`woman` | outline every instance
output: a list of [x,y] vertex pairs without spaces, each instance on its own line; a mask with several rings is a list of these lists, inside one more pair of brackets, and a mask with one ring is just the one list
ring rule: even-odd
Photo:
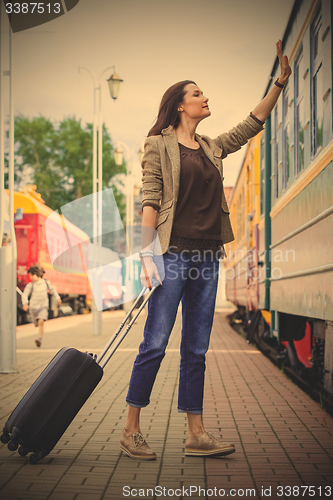
[[[229,218],[229,213],[223,190],[223,178],[222,159],[238,149],[259,132],[274,106],[291,73],[287,57],[282,55],[282,41],[276,43],[281,70],[281,74],[270,91],[247,118],[228,133],[219,136],[213,140],[206,136],[200,136],[194,132],[199,122],[210,115],[208,100],[193,81],[179,82],[168,89],[162,99],[157,120],[147,136],[142,164],[143,172],[143,227],[157,231],[162,252],[165,274],[162,285],[156,289],[149,302],[149,309],[144,331],[144,338],[135,361],[126,400],[129,406],[127,420],[121,437],[120,446],[131,458],[150,460],[156,459],[156,454],[146,442],[140,430],[139,418],[141,409],[149,404],[149,397],[173,327],[180,300],[182,301],[182,333],[178,404],[178,411],[187,413],[189,434],[185,446],[185,454],[192,456],[223,456],[235,452],[234,446],[205,431],[202,418],[205,358],[208,348],[214,313],[218,276],[218,258],[224,251],[223,244],[234,240]],[[162,282],[154,258],[152,238],[144,243],[141,255],[143,263],[142,284],[147,287],[154,278]]]

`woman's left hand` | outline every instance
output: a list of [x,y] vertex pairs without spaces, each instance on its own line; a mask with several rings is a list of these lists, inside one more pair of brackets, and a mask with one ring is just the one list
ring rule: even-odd
[[281,73],[277,80],[281,85],[272,85],[272,87],[261,102],[254,108],[252,112],[255,117],[264,122],[266,120],[273,109],[276,103],[284,85],[286,84],[291,73],[291,68],[288,61],[288,57],[283,55],[282,50],[282,43],[280,39],[276,44],[277,54],[280,63]]
[[276,44],[277,55],[279,59],[281,73],[278,79],[279,82],[284,85],[287,83],[288,79],[291,74],[291,68],[288,61],[288,57],[285,55],[283,55],[282,48],[282,42],[280,39]]

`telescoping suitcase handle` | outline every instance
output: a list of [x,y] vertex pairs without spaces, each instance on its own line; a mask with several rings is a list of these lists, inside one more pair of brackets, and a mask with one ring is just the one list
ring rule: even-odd
[[[121,336],[117,344],[110,350],[111,347],[120,334],[124,327],[131,314],[136,307],[142,297],[146,292],[149,288],[143,288],[139,295],[133,304],[132,307],[124,319],[121,323],[118,328],[97,359],[97,363],[104,369],[106,365],[112,356],[126,336],[129,331],[144,307],[154,292],[157,286],[153,286],[147,296],[143,301],[137,312],[127,326],[127,327]],[[101,361],[105,358],[103,362]]]

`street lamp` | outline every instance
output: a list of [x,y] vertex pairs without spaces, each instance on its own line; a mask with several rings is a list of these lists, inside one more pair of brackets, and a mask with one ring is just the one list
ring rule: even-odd
[[110,93],[111,97],[115,100],[117,99],[120,87],[120,85],[123,81],[115,72],[114,74],[110,76],[110,78],[106,81],[108,81]]
[[122,166],[123,158],[123,152],[119,145],[118,145],[115,151],[114,152],[114,156],[115,162],[117,166]]
[[[115,162],[117,166],[121,166],[122,165],[123,157],[123,151],[121,148],[120,144],[123,144],[127,150],[128,153],[131,158],[133,154],[133,150],[130,150],[128,146],[124,143],[122,141],[118,141],[117,143],[117,147],[114,153]],[[137,154],[139,159],[140,165],[141,165],[142,160],[144,153],[144,147],[143,142]]]
[[[98,88],[96,85],[96,80],[92,72],[87,67],[79,66],[79,74],[81,69],[86,70],[91,76],[93,80],[94,90],[94,107],[93,130],[93,243],[102,246],[102,192],[103,188],[102,139],[103,130],[101,96],[101,78],[106,71],[113,69],[114,72],[108,80],[110,92],[112,99],[117,99],[122,80],[115,72],[115,65],[102,70],[98,82]],[[93,318],[93,333],[97,335],[101,334],[102,326],[102,318],[101,311],[98,311],[94,299],[92,308]],[[98,158],[97,155],[97,101],[99,101],[98,106],[99,110],[98,129]]]

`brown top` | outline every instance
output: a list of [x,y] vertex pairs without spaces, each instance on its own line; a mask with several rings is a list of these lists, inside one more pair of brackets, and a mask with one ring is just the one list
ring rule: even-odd
[[226,254],[224,246],[221,241],[217,240],[196,238],[192,238],[178,237],[171,234],[169,246],[169,251],[172,253],[177,252],[181,252],[185,250],[190,253],[194,252],[202,254],[208,251],[212,251],[218,259],[222,259],[226,257]]
[[[162,130],[158,136],[150,136],[146,139],[144,149],[145,150],[142,162],[142,207],[155,204],[158,211],[156,227],[162,255],[168,250],[178,200],[180,181],[181,165],[177,133],[172,125]],[[264,128],[253,118],[249,115],[245,120],[226,132],[213,139],[207,136],[196,134],[195,138],[218,171],[221,177],[223,170],[223,159],[233,152],[237,151],[251,138]],[[221,207],[221,237],[224,244],[234,240],[229,214],[223,191],[222,190]]]
[[197,149],[191,149],[179,143],[181,162],[181,168],[179,193],[172,231],[172,235],[178,237],[208,239],[221,241],[221,210],[222,184],[219,171],[207,157],[201,147]]

